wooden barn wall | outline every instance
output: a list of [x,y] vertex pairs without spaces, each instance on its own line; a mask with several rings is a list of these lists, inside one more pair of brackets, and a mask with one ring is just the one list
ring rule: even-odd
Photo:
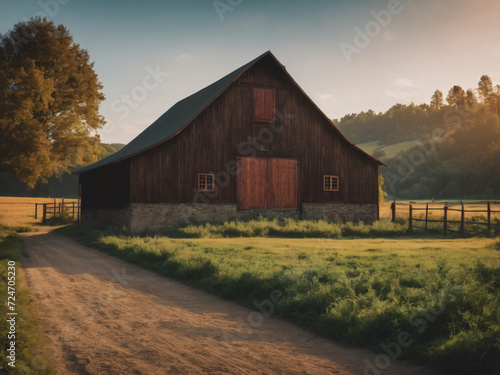
[[115,208],[121,207],[127,205],[130,201],[130,190],[129,186],[130,176],[129,159],[122,162],[99,168],[80,174],[82,208],[110,207]]
[[[279,67],[268,57],[260,61],[229,88],[215,101],[191,124],[171,140],[132,158],[130,164],[130,198],[132,203],[189,203],[194,202],[237,203],[237,176],[232,176],[227,184],[225,178],[232,169],[232,163],[240,156],[290,157],[299,159],[300,199],[303,203],[337,202],[352,203],[377,203],[378,164],[355,149],[343,139],[336,129],[320,114],[299,89],[293,85]],[[274,128],[281,131],[267,131],[268,135],[272,133],[271,150],[261,151],[249,141],[249,137],[255,137],[263,127],[269,128],[269,124],[254,122],[252,110],[252,87],[276,87],[276,100],[277,114]],[[197,174],[212,172],[220,175],[216,192],[196,196]],[[340,176],[340,188],[338,192],[323,192],[323,174]]]

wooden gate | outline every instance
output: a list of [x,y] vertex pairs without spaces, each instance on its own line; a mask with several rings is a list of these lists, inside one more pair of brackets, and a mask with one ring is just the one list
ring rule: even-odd
[[258,158],[244,157],[239,160],[238,191],[238,209],[297,209],[298,205],[298,163],[296,159],[273,158]]

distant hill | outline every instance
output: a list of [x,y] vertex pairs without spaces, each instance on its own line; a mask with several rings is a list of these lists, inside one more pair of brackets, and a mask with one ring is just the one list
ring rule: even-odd
[[393,144],[382,144],[381,141],[374,141],[363,143],[357,144],[358,148],[359,147],[368,153],[382,161],[386,161],[397,156],[400,153],[408,150],[414,147],[418,144],[418,140],[412,140],[410,141],[406,141]]
[[124,146],[125,148],[125,144],[117,143],[110,143],[112,144],[107,144],[111,147],[115,149],[115,153],[116,152],[120,151]]
[[[13,177],[0,172],[0,196],[31,197],[31,196],[48,197],[53,197],[78,198],[78,175],[72,174],[64,174],[60,176],[49,179],[48,183],[38,186],[37,189],[28,189],[25,184]],[[124,144],[114,143],[112,144],[101,144],[99,151],[97,154],[97,159],[99,160],[116,152],[125,146]],[[72,170],[78,170],[82,166],[78,166]]]
[[469,102],[464,100],[459,104],[441,105],[413,104],[409,105],[397,104],[384,113],[377,113],[370,111],[344,116],[341,120],[336,122],[342,132],[362,149],[386,163],[389,167],[380,169],[386,181],[385,188],[391,198],[416,199],[500,199],[500,86],[493,89],[478,102],[472,89],[467,91]]

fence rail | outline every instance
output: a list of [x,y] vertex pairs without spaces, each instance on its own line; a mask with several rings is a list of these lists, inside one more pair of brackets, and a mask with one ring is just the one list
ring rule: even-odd
[[[43,210],[44,204],[47,204],[47,210],[49,217],[46,216],[46,220],[54,215],[59,216],[60,213],[64,213],[63,216],[78,219],[80,215],[80,203],[78,199],[70,198],[55,198],[33,197],[16,197],[0,196],[0,222],[11,225],[32,224],[42,221],[43,217]],[[73,203],[75,208],[73,213]]]
[[79,221],[81,216],[81,208],[80,201],[65,202],[63,197],[59,203],[56,199],[51,203],[35,203],[35,213],[34,215],[35,219],[38,219],[38,206],[42,206],[42,222],[45,222],[50,219],[56,217],[65,217],[69,219],[71,218],[76,221]]
[[[492,230],[495,214],[500,214],[500,203],[498,202],[477,202],[469,204],[469,208],[461,201],[457,204],[449,206],[448,202],[434,203],[420,203],[412,202],[406,203],[393,201],[391,204],[391,218],[394,223],[397,218],[398,206],[403,206],[408,207],[408,219],[409,229],[412,230],[416,223],[424,223],[423,230],[429,230],[429,223],[442,223],[442,230],[444,234],[451,232],[457,232],[461,234],[465,234],[467,225],[482,225],[487,227],[488,231]],[[468,220],[465,218],[471,214],[486,214],[485,218],[474,217],[475,220]],[[459,219],[450,217],[451,213],[455,213],[460,215]],[[437,219],[433,213],[435,212],[443,213]],[[458,229],[453,228],[450,224],[458,224]],[[419,211],[425,211],[420,216],[416,216]],[[479,209],[478,206],[484,206],[484,209]],[[499,209],[493,209],[497,205]]]

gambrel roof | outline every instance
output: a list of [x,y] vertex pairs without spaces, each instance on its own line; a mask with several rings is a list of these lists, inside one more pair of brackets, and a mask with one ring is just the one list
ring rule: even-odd
[[268,51],[212,84],[184,99],[178,102],[123,148],[117,152],[93,164],[79,170],[75,173],[82,173],[129,158],[158,145],[168,140],[173,137],[181,131],[188,125],[229,87],[234,82],[244,73],[260,60],[267,56],[271,56],[293,82],[300,90],[328,120],[342,138],[348,142],[359,151],[383,166],[384,164],[347,140],[347,139],[333,123],[305,93],[271,52]]

